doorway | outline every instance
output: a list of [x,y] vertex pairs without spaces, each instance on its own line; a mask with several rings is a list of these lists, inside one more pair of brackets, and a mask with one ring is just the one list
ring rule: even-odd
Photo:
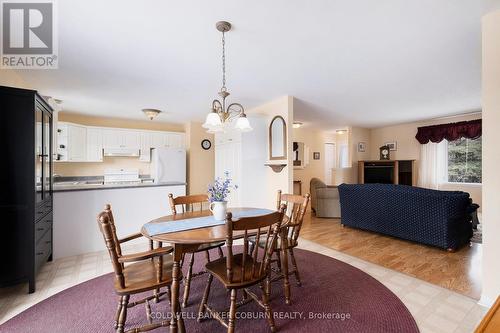
[[335,143],[325,143],[324,146],[324,152],[325,174],[325,183],[328,185],[334,185],[335,181],[334,176],[334,171],[336,167],[336,147]]

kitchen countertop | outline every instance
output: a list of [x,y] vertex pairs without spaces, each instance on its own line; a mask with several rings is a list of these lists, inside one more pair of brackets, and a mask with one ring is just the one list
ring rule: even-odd
[[80,191],[97,190],[120,189],[124,189],[141,188],[148,187],[171,186],[179,186],[188,185],[184,182],[159,182],[161,183],[148,182],[125,184],[87,184],[84,182],[76,182],[64,182],[64,184],[59,183],[55,182],[53,186],[53,192],[59,192]]

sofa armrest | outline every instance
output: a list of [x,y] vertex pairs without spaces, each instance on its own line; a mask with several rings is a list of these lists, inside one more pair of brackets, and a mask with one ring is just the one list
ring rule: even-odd
[[316,189],[316,193],[317,199],[338,199],[339,197],[339,193],[337,188],[318,188],[320,189]]
[[473,203],[471,203],[467,209],[467,213],[470,215],[472,222],[473,229],[477,229],[477,225],[480,223],[477,212],[479,207],[481,207],[477,204]]

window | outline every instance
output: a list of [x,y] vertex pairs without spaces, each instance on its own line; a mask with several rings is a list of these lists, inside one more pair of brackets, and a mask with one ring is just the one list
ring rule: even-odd
[[349,162],[349,156],[348,145],[346,144],[341,144],[339,147],[339,162],[340,168],[348,168],[350,167]]
[[448,158],[447,162],[448,182],[461,183],[482,183],[482,140],[480,136],[479,138],[474,140],[462,138],[454,141],[448,142]]

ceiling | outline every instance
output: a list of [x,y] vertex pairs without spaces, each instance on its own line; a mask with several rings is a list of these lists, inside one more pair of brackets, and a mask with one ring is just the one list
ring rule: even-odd
[[330,129],[347,125],[372,127],[480,110],[480,90],[481,42],[480,27],[481,6],[478,0],[393,0],[375,1],[371,0],[235,1],[202,0],[190,1],[115,0],[111,1],[74,0],[58,1],[59,21],[59,70],[18,71],[24,80],[42,93],[63,100],[64,111],[104,116],[144,119],[141,108],[157,108],[168,111],[154,121],[179,122],[204,119],[221,85],[221,55],[220,34],[215,28],[215,21],[228,19],[233,25],[233,30],[227,34],[227,87],[231,93],[230,102],[240,102],[248,109],[283,95],[291,95],[297,98],[295,109],[296,120]]

